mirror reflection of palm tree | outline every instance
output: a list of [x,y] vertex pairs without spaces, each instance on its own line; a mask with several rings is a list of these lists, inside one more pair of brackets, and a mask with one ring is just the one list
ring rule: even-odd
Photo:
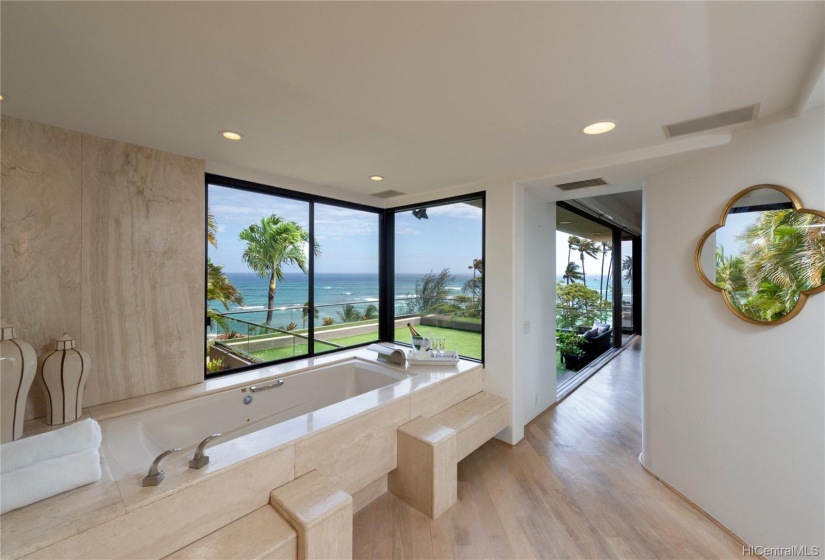
[[[269,276],[266,324],[271,324],[274,304],[278,281],[283,281],[283,265],[295,265],[306,275],[308,264],[308,255],[303,251],[308,241],[308,232],[297,223],[286,220],[275,214],[262,218],[259,224],[253,224],[240,232],[240,239],[247,242],[247,246],[242,255],[243,261],[256,273],[262,277]],[[316,243],[313,251],[316,256],[320,256],[320,246]]]

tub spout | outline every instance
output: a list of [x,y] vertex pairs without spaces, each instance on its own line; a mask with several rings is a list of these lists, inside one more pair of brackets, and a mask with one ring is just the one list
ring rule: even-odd
[[209,457],[204,454],[206,446],[212,439],[219,437],[223,434],[214,434],[207,437],[198,445],[193,458],[189,462],[189,467],[195,469],[199,469],[209,463]]
[[181,450],[179,447],[165,451],[157,456],[151,465],[148,474],[142,481],[142,487],[157,486],[164,478],[165,472],[158,469],[161,462],[166,456]]

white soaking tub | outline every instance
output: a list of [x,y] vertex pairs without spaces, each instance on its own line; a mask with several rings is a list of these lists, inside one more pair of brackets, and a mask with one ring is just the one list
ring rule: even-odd
[[401,370],[356,359],[299,372],[178,403],[171,404],[102,421],[101,425],[103,436],[102,448],[115,481],[131,474],[147,471],[154,458],[163,451],[174,448],[192,449],[209,435],[219,433],[224,436],[212,441],[212,445],[250,433],[406,379],[408,375]]

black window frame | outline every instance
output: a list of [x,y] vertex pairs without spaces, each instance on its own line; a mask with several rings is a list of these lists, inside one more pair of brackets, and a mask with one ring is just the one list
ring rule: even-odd
[[[383,307],[387,305],[386,299],[383,295],[386,279],[386,267],[382,266],[386,257],[384,246],[386,234],[386,209],[283,188],[214,174],[206,173],[205,178],[205,202],[204,215],[206,221],[209,205],[209,185],[213,185],[296,200],[308,203],[308,230],[310,247],[314,246],[315,235],[314,216],[314,204],[321,204],[377,214],[378,219],[379,265],[379,321],[378,340],[381,340],[381,319],[385,313]],[[308,324],[307,354],[233,368],[227,371],[210,373],[204,369],[204,379],[210,379],[304,359],[309,359],[314,357],[365,346],[374,342],[366,342],[344,348],[315,352],[315,328],[314,321],[310,320]],[[315,260],[314,251],[309,251],[307,279],[308,287],[308,300],[310,309],[314,309],[315,304],[314,275]],[[206,316],[207,303],[207,271],[204,265],[204,308],[205,326],[209,326]],[[204,243],[205,259],[208,258],[209,245],[204,231]]]
[[[400,206],[386,210],[389,216],[387,232],[389,252],[391,264],[387,287],[391,305],[387,305],[386,316],[382,316],[385,330],[381,331],[382,341],[388,341],[399,345],[411,347],[411,344],[394,340],[394,328],[395,316],[394,309],[395,287],[395,214],[414,210],[420,208],[428,208],[453,204],[474,200],[481,200],[482,219],[481,244],[481,258],[486,271],[486,191],[478,192]],[[481,358],[476,358],[461,355],[461,359],[483,364],[485,359],[486,302],[481,308]],[[482,297],[486,297],[486,272],[481,275],[481,289]]]

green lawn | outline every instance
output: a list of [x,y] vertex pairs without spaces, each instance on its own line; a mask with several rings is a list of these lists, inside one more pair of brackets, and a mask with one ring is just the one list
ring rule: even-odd
[[[419,325],[417,329],[424,337],[445,336],[447,349],[452,350],[457,350],[460,355],[481,359],[481,333],[455,330],[446,328],[423,326]],[[293,346],[275,348],[253,353],[264,361],[271,361],[304,355],[308,352],[306,344],[296,344]],[[377,341],[377,333],[366,333],[368,334],[350,336],[333,339],[331,341],[346,347]],[[409,331],[406,326],[395,330],[395,340],[406,343],[410,341]],[[334,349],[330,344],[321,346],[316,341],[316,352]]]

